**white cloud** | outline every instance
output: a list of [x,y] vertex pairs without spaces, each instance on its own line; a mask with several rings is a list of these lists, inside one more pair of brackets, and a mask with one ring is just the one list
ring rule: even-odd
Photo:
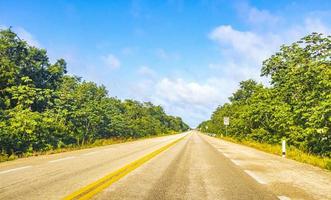
[[[217,46],[220,53],[218,59],[208,65],[206,71],[211,74],[210,77],[204,80],[193,80],[182,78],[172,78],[169,76],[160,78],[147,76],[150,72],[148,66],[142,66],[138,71],[139,75],[144,75],[142,80],[135,82],[132,88],[132,98],[138,99],[144,101],[150,101],[156,104],[162,105],[169,114],[180,116],[193,127],[198,125],[202,121],[208,119],[216,107],[228,101],[228,97],[238,88],[240,81],[251,78],[268,85],[268,78],[260,78],[260,72],[262,61],[270,56],[278,50],[282,44],[288,44],[295,41],[308,34],[314,30],[320,32],[329,32],[330,30],[324,21],[314,16],[304,18],[300,23],[271,27],[264,31],[263,27],[272,19],[274,23],[278,23],[278,18],[267,11],[259,10],[251,8],[248,14],[252,17],[260,17],[260,21],[250,22],[255,24],[245,30],[237,29],[229,25],[221,25],[212,29],[208,36]],[[173,54],[159,47],[155,52],[158,57],[163,60],[168,60],[174,58]],[[255,28],[258,22],[262,28]],[[177,77],[182,77],[180,73]]]
[[107,56],[103,56],[102,59],[106,65],[112,69],[115,69],[120,67],[121,66],[121,62],[120,61],[116,56],[112,54],[108,54]]
[[[12,30],[14,32],[18,35],[19,38],[25,41],[30,45],[36,47],[41,48],[42,46],[39,42],[32,34],[22,27],[13,27]],[[6,29],[10,27],[4,25],[0,25],[0,29]]]
[[219,78],[210,78],[206,80],[201,83],[194,81],[189,81],[179,78],[175,79],[167,78],[162,78],[155,83],[154,89],[152,97],[152,101],[163,106],[167,112],[171,114],[180,116],[193,127],[197,126],[203,120],[208,119],[211,113],[217,106],[226,102],[228,96],[230,96],[232,91],[237,87],[237,83],[233,81],[225,79]]
[[[260,72],[262,61],[278,50],[281,44],[292,42],[297,40],[310,32],[309,30],[316,26],[321,30],[329,30],[327,26],[320,20],[314,21],[306,19],[301,24],[283,29],[279,31],[260,32],[253,29],[245,31],[238,30],[228,25],[222,25],[213,29],[208,37],[217,44],[220,51],[220,55],[219,60],[208,65],[212,73],[211,77],[200,81],[193,81],[181,78],[174,78],[164,77],[160,79],[151,78],[140,81],[132,87],[133,98],[145,101],[150,101],[156,104],[162,105],[169,114],[180,116],[193,127],[198,125],[202,121],[208,119],[217,106],[222,104],[228,101],[228,97],[237,89],[240,81],[251,78],[268,85],[268,78],[260,78]],[[138,71],[141,75],[146,75],[150,73],[149,68],[145,66],[140,68]],[[168,59],[168,53],[162,49],[158,49],[159,56],[164,59]]]
[[210,38],[218,43],[223,51],[224,52],[229,52],[229,50],[231,54],[237,53],[239,59],[243,57],[248,58],[257,62],[261,62],[263,59],[267,58],[270,54],[278,45],[279,39],[277,36],[270,34],[266,34],[263,36],[253,32],[249,31],[239,31],[233,28],[229,25],[222,25],[215,28],[209,35]]
[[[294,24],[284,25],[281,27],[270,28],[263,30],[254,28],[254,26],[246,30],[238,30],[229,25],[223,25],[216,27],[209,33],[208,37],[217,44],[220,55],[218,60],[209,64],[208,67],[216,78],[207,80],[206,84],[211,87],[216,89],[216,95],[222,104],[228,100],[223,97],[229,97],[235,90],[238,86],[239,82],[251,78],[268,85],[268,78],[260,77],[260,68],[261,70],[263,60],[269,57],[277,51],[278,51],[282,44],[289,44],[296,41],[312,32],[318,32],[330,35],[331,31],[330,27],[321,19],[316,16],[310,16],[303,19],[300,23]],[[214,106],[202,101],[196,104],[206,109],[206,113],[210,113],[215,109],[210,109]],[[265,19],[269,17],[267,12],[254,11],[251,15],[264,15]],[[263,27],[263,21],[267,24],[267,20],[260,20],[259,24]],[[202,117],[204,112],[200,110],[197,112]],[[212,102],[214,97],[208,97]],[[186,102],[186,100],[181,100],[182,102]]]
[[238,82],[251,78],[262,82],[267,84],[268,81],[260,77],[260,67],[252,64],[252,66],[250,62],[249,65],[246,60],[241,61],[228,59],[220,63],[213,63],[209,64],[209,68],[215,73],[217,73],[217,72],[221,74],[221,77],[223,77],[228,81]]
[[135,81],[135,83],[131,83],[130,92],[128,98],[131,98],[136,99],[142,101],[152,101],[151,96],[154,95],[154,90],[155,82],[154,80],[146,79],[142,79],[144,80]]
[[250,7],[252,8],[249,8],[247,20],[249,23],[257,25],[262,23],[275,24],[280,20],[279,17],[273,15],[267,10],[260,10],[254,7]]
[[237,12],[242,19],[250,25],[255,26],[265,25],[270,26],[274,26],[279,22],[281,21],[281,17],[274,15],[268,10],[264,9],[259,9],[250,5],[246,3],[240,3],[236,6]]
[[287,27],[278,28],[274,30],[265,31],[261,32],[253,29],[252,30],[242,31],[235,29],[229,25],[222,25],[217,27],[210,32],[209,38],[217,43],[220,51],[220,60],[217,62],[208,64],[211,70],[218,70],[222,72],[224,76],[231,77],[239,81],[250,78],[254,78],[260,81],[266,82],[266,80],[259,77],[261,67],[263,61],[279,50],[280,46],[283,44],[289,44],[299,39],[312,32],[318,32],[326,34],[330,34],[331,30],[321,19],[317,18],[307,17],[302,22],[295,25],[290,25]]
[[41,46],[41,45],[35,38],[32,34],[23,28],[21,27],[16,27],[18,28],[13,28],[13,31],[16,32],[19,37],[23,40],[24,40],[30,45],[40,48]]
[[156,95],[166,101],[171,102],[193,104],[206,104],[215,102],[219,100],[218,90],[214,87],[210,85],[206,84],[199,84],[195,82],[187,82],[181,79],[175,79],[173,80],[166,78],[161,79],[156,85]]
[[158,79],[144,79],[137,82],[131,87],[132,92],[130,98],[132,98],[144,101],[150,101],[158,105],[162,105],[167,113],[178,116],[182,116],[185,122],[189,123],[193,127],[197,126],[203,120],[209,118],[211,112],[219,105],[227,101],[227,97],[231,95],[231,93],[237,86],[237,82],[230,80],[218,78],[210,78],[200,83],[195,81],[190,81],[179,78],[174,78],[165,77]]
[[138,70],[138,74],[139,74],[146,77],[154,77],[156,74],[156,72],[149,67],[147,66],[141,66]]
[[314,32],[322,33],[328,35],[330,35],[331,34],[331,30],[329,26],[328,28],[319,18],[313,18],[309,17],[305,19],[305,28],[309,33]]
[[[187,81],[179,78],[173,79],[166,77],[153,81],[151,80],[143,80],[141,85],[137,84],[141,88],[150,88],[152,85],[154,94],[152,99],[161,102],[170,102],[182,104],[198,104],[202,105],[209,104],[213,104],[220,101],[221,96],[219,94],[217,87],[219,83],[217,79],[209,79],[203,84],[193,81]],[[144,83],[148,85],[148,87],[143,87]]]

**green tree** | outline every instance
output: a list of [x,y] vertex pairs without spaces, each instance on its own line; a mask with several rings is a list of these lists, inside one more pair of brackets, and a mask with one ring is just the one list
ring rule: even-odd
[[161,106],[156,106],[149,102],[143,103],[132,100],[123,101],[109,96],[105,86],[99,86],[92,82],[83,81],[78,77],[66,75],[66,62],[61,58],[52,65],[49,61],[46,50],[30,46],[9,29],[0,31],[0,154],[10,155],[15,154],[23,154],[75,145],[82,145],[93,142],[98,139],[117,137],[139,137],[177,132],[187,130],[188,126],[179,118],[167,115]]
[[316,33],[313,33],[288,46],[283,45],[278,52],[263,62],[261,75],[270,78],[271,87],[265,87],[252,80],[240,82],[240,88],[229,98],[230,102],[222,106],[218,107],[209,120],[201,124],[202,130],[207,131],[205,127],[208,126],[208,130],[217,133],[224,133],[223,117],[229,116],[231,121],[228,131],[229,135],[238,138],[253,139],[261,142],[274,143],[278,143],[282,138],[286,138],[289,144],[308,152],[324,156],[331,156],[331,37]]

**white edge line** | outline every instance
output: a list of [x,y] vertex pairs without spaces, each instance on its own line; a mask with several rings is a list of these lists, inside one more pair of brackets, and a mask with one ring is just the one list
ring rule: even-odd
[[227,153],[223,153],[224,156],[228,158],[230,158],[230,157]]
[[278,196],[277,195],[278,199],[283,200],[290,200],[292,199],[286,196]]
[[248,175],[255,179],[258,183],[263,184],[268,184],[266,182],[256,175],[256,174],[249,170],[244,170]]
[[25,169],[33,167],[31,166],[23,166],[25,167],[20,167],[16,168],[3,171],[0,171],[0,174],[5,174],[11,172]]
[[67,157],[54,160],[48,162],[51,163],[58,162],[71,159],[76,158],[73,156],[69,156],[71,157]]
[[230,159],[235,165],[240,166],[239,161],[240,163],[240,161],[232,159]]

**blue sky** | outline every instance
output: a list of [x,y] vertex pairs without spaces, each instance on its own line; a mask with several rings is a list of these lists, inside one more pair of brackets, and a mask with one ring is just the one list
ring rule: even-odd
[[87,1],[15,0],[0,0],[0,27],[12,27],[20,36],[32,45],[47,49],[52,62],[59,58],[64,58],[68,63],[69,74],[74,74],[106,86],[110,95],[123,99],[130,98],[162,105],[169,114],[180,116],[193,127],[209,117],[218,105],[223,104],[238,86],[239,81],[251,78],[266,84],[268,79],[259,77],[262,61],[278,50],[281,44],[289,44],[314,31],[326,34],[331,34],[331,2],[327,0],[291,1],[287,0],[271,1],[260,1],[186,0],[139,0]]

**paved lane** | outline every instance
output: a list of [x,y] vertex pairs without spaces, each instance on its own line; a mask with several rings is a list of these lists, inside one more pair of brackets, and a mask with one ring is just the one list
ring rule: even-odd
[[0,199],[60,199],[69,194],[86,185],[99,179],[109,173],[116,170],[121,167],[185,135],[185,134],[174,135],[149,139],[126,143],[111,145],[103,147],[89,149],[63,153],[44,156],[33,157],[2,163],[0,163]]
[[[228,142],[201,134],[195,130],[187,133],[120,144],[65,153],[21,159],[10,162],[0,163],[0,199],[60,199],[88,185],[97,181],[98,185],[92,184],[94,193],[94,199],[145,199],[149,200],[156,199],[237,199],[247,200],[252,199],[279,199],[283,200],[310,199],[330,199],[331,172],[308,165],[262,152],[252,148]],[[118,176],[117,171],[123,172],[128,171],[125,175],[106,186],[99,190],[103,183],[101,178],[110,174],[114,177]],[[137,161],[145,158],[157,151],[158,153],[146,160],[143,164],[129,170]],[[166,146],[171,146],[164,151],[158,151]],[[130,167],[123,169],[128,163]]]
[[235,165],[208,142],[199,135],[195,133],[186,138],[170,149],[154,158],[144,165],[132,172],[127,176],[97,195],[95,199],[184,199],[240,199],[244,200],[253,199],[278,199],[263,185]]
[[282,200],[331,200],[331,172],[311,165],[284,158],[281,157],[281,148],[279,154],[280,155],[275,155],[263,152],[256,149],[222,140],[202,134],[200,136],[209,143],[222,154],[228,158],[232,162],[241,169],[249,174],[259,182],[263,183],[266,187]]

